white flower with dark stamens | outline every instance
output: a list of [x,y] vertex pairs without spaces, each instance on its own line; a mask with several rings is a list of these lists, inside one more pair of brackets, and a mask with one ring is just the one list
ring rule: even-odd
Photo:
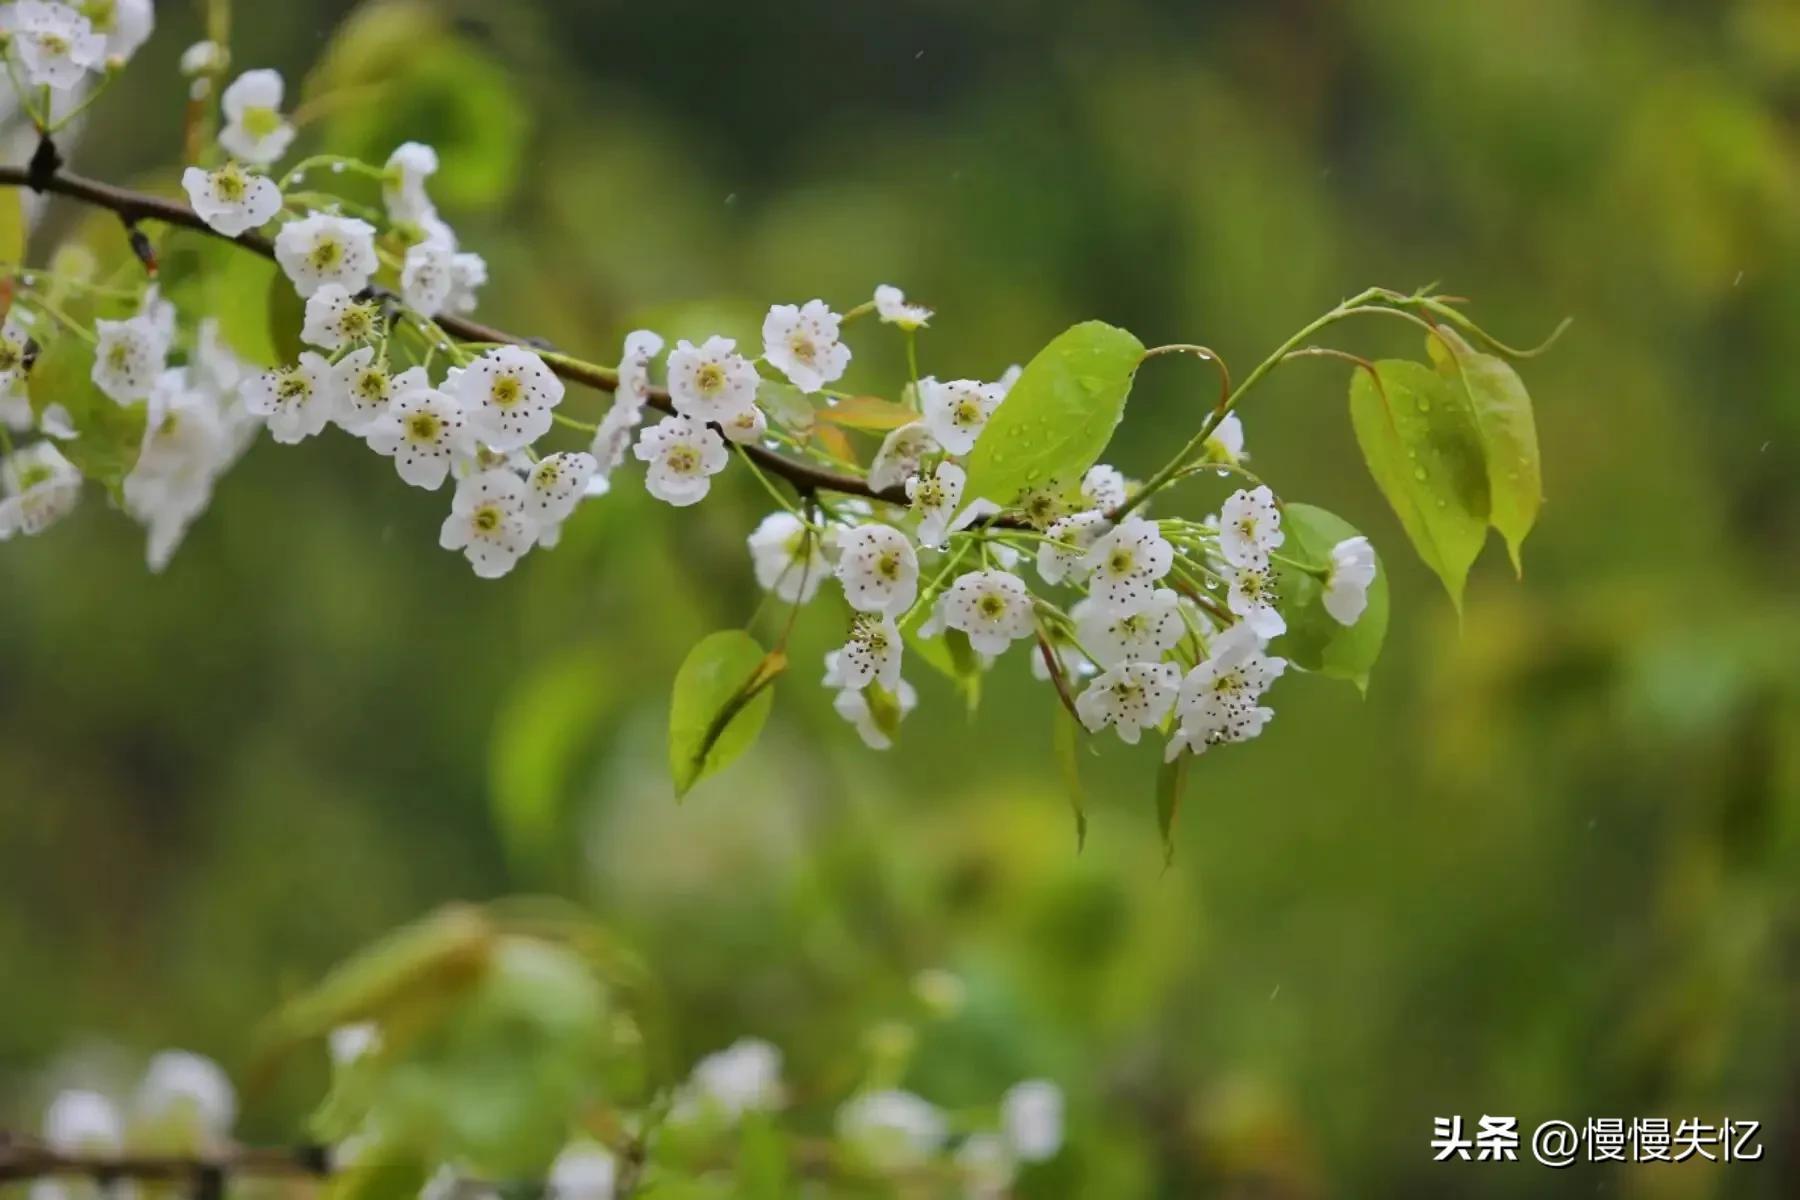
[[1238,415],[1234,411],[1226,415],[1208,438],[1204,447],[1207,458],[1212,461],[1235,465],[1246,461],[1249,457],[1245,451],[1245,441],[1242,423]]
[[234,237],[265,224],[279,212],[282,206],[281,192],[275,182],[265,176],[247,171],[236,161],[228,162],[210,173],[199,167],[188,167],[183,173],[182,184],[196,213],[215,231],[227,237]]
[[1007,1142],[1020,1161],[1032,1163],[1046,1161],[1057,1154],[1063,1143],[1064,1097],[1060,1088],[1048,1080],[1027,1080],[1015,1085],[1006,1092],[1001,1101],[1001,1120]]
[[477,291],[488,282],[488,269],[485,259],[478,253],[463,251],[454,254],[451,265],[451,289],[443,310],[455,314],[466,315],[475,311],[477,304]]
[[1158,661],[1179,642],[1185,630],[1178,596],[1172,589],[1158,588],[1141,604],[1120,615],[1092,599],[1083,599],[1072,611],[1080,644],[1104,667],[1135,661]]
[[848,640],[839,652],[838,665],[843,687],[859,690],[874,682],[891,692],[898,686],[902,662],[902,641],[892,615],[860,612],[854,619]]
[[1132,516],[1093,542],[1084,560],[1090,592],[1104,606],[1114,613],[1125,614],[1147,602],[1155,588],[1155,583],[1167,575],[1173,563],[1173,548],[1161,535],[1155,522]]
[[270,432],[277,442],[293,444],[320,433],[339,411],[341,405],[331,364],[322,355],[309,351],[302,353],[296,365],[264,372],[245,381],[240,389],[244,405],[250,413],[265,418]]
[[767,418],[760,408],[753,405],[722,420],[719,424],[725,437],[737,444],[754,444],[763,438],[767,431]]
[[833,702],[834,711],[854,727],[866,747],[880,752],[892,747],[892,732],[917,705],[917,693],[911,684],[902,678],[891,692],[875,686],[859,690],[840,687],[836,667],[837,651],[826,655],[826,686],[839,688]]
[[671,416],[644,430],[634,447],[635,457],[648,464],[645,486],[653,497],[678,507],[690,506],[702,500],[709,492],[711,477],[724,470],[730,460],[730,453],[721,435],[697,417]]
[[944,382],[929,377],[920,381],[919,389],[923,421],[935,440],[948,453],[959,456],[969,452],[994,411],[1005,397],[999,385],[967,380]]
[[1265,564],[1230,567],[1227,607],[1262,638],[1271,639],[1287,631],[1285,620],[1274,604],[1277,598],[1276,577],[1271,567]]
[[437,214],[426,190],[427,180],[439,170],[439,159],[435,150],[427,144],[409,141],[396,148],[386,162],[382,187],[383,202],[391,220],[398,223],[420,223]]
[[106,56],[128,61],[148,38],[154,28],[154,14],[151,0],[84,0],[81,9],[89,18],[94,30],[106,39]]
[[[333,365],[334,394],[340,403],[332,419],[344,430],[358,436],[365,434],[387,411],[398,381],[391,377],[385,362],[377,360],[374,347],[364,346],[347,354]],[[419,368],[413,368],[404,375],[423,378]]]
[[164,366],[169,343],[167,336],[152,316],[142,315],[122,321],[100,319],[95,322],[97,341],[91,378],[101,391],[121,405],[146,400]]
[[89,20],[67,4],[37,0],[22,0],[0,11],[0,29],[10,35],[11,47],[27,84],[65,90],[78,85],[89,70],[103,71],[106,52],[106,40],[95,32]]
[[967,634],[972,647],[982,654],[1000,654],[1015,640],[1034,636],[1034,627],[1031,595],[1023,581],[1013,574],[995,570],[984,570],[961,575],[942,597],[942,621],[947,627],[961,630]]
[[561,527],[588,492],[589,483],[598,468],[595,459],[587,453],[561,452],[546,456],[533,466],[527,477],[527,510],[538,530],[539,545],[553,547],[560,539]]
[[1096,464],[1085,473],[1080,490],[1083,507],[1105,513],[1124,505],[1127,498],[1127,483],[1125,477],[1117,469],[1105,464]]
[[602,418],[588,452],[596,459],[597,469],[589,484],[589,495],[603,495],[610,490],[610,475],[624,460],[626,453],[630,450],[639,419],[639,412],[630,406],[615,403]]
[[1339,542],[1332,549],[1329,573],[1325,582],[1323,602],[1328,613],[1339,623],[1347,626],[1354,625],[1366,610],[1368,589],[1376,577],[1377,569],[1374,551],[1367,538],[1359,535]]
[[1221,552],[1229,563],[1239,567],[1266,564],[1271,553],[1282,545],[1285,539],[1274,495],[1265,485],[1251,490],[1238,490],[1224,502],[1219,517],[1219,536]]
[[1273,714],[1271,709],[1257,706],[1258,699],[1285,670],[1286,660],[1263,655],[1264,640],[1246,623],[1235,624],[1212,637],[1208,658],[1189,672],[1183,682],[1177,709],[1180,724],[1166,751],[1166,759],[1171,761],[1185,748],[1201,754],[1211,743],[1248,740],[1258,734]]
[[944,544],[962,497],[966,483],[966,472],[954,463],[946,461],[939,464],[931,477],[913,476],[906,481],[906,492],[919,523],[917,533],[921,546],[936,548]]
[[837,1135],[879,1171],[897,1172],[920,1167],[936,1155],[948,1138],[948,1125],[942,1113],[933,1105],[910,1092],[892,1090],[861,1093],[839,1108],[836,1118]]
[[0,537],[1,542],[21,532],[28,536],[38,535],[68,515],[76,506],[80,497],[82,475],[52,442],[37,442],[18,451],[0,463]]
[[588,1143],[574,1143],[562,1150],[549,1168],[547,1194],[557,1200],[614,1200],[617,1176],[616,1162],[611,1152],[598,1144]]
[[835,571],[850,606],[860,612],[881,613],[898,616],[910,608],[917,596],[919,569],[916,553],[910,541],[898,530],[884,524],[866,524],[853,529],[841,535],[838,561]]
[[360,302],[347,290],[339,284],[325,284],[318,289],[306,300],[301,338],[305,343],[333,352],[371,340],[380,333],[380,314],[373,302]]
[[825,385],[842,377],[852,357],[851,349],[840,341],[840,317],[821,300],[814,299],[801,306],[773,305],[765,318],[762,331],[765,359],[804,393],[816,393]]
[[1056,585],[1066,581],[1077,584],[1086,578],[1088,569],[1086,556],[1094,541],[1111,529],[1110,523],[1101,512],[1081,512],[1053,521],[1045,531],[1045,540],[1039,543],[1036,562],[1039,575],[1047,584]]
[[617,373],[618,382],[614,395],[614,406],[627,405],[636,415],[650,399],[651,382],[649,369],[651,362],[664,348],[664,339],[653,331],[639,330],[627,335]]
[[178,1128],[195,1144],[202,1147],[220,1144],[228,1137],[237,1114],[236,1092],[224,1071],[210,1058],[184,1051],[163,1051],[151,1059],[133,1105],[139,1117],[155,1128]]
[[874,301],[879,319],[885,323],[893,324],[904,330],[911,331],[926,326],[933,314],[932,310],[923,306],[908,303],[902,289],[885,283],[874,290]]
[[31,348],[31,335],[18,318],[19,314],[15,308],[0,326],[0,423],[15,432],[29,431],[34,423],[33,409],[25,387]]
[[398,476],[410,485],[433,491],[442,486],[455,458],[473,453],[474,449],[462,408],[453,396],[432,386],[423,368],[414,367],[391,379],[392,400],[367,428],[366,441],[372,451],[394,459]]
[[900,486],[907,479],[918,474],[924,457],[938,448],[936,441],[923,422],[914,422],[895,429],[887,435],[872,461],[867,479],[872,489],[881,493]]
[[351,294],[364,291],[379,264],[374,245],[375,228],[363,220],[316,213],[282,226],[275,239],[274,250],[278,262],[303,299],[329,284],[338,284]]
[[792,512],[780,511],[765,517],[747,539],[755,576],[760,587],[774,592],[785,603],[807,603],[812,599],[823,579],[831,573],[824,536],[810,531]]
[[456,393],[469,417],[471,431],[481,442],[498,451],[510,451],[524,447],[547,433],[553,422],[553,412],[564,396],[564,385],[536,353],[519,346],[504,346],[492,349],[465,367],[455,384]]
[[735,350],[735,341],[715,335],[698,347],[683,339],[668,357],[668,387],[673,404],[680,413],[712,422],[724,421],[753,405],[758,379],[754,365]]
[[226,439],[217,408],[209,396],[193,388],[187,368],[163,371],[149,400],[146,424],[137,459],[122,485],[125,511],[149,530],[147,561],[152,572],[163,571],[192,523],[209,505],[215,480],[224,465]]
[[1075,701],[1076,713],[1088,731],[1096,733],[1110,725],[1115,728],[1121,740],[1129,744],[1137,744],[1142,730],[1158,725],[1173,706],[1180,689],[1180,677],[1174,665],[1158,662],[1132,662],[1111,667],[1093,679]]
[[454,250],[440,239],[429,238],[408,248],[404,258],[401,276],[402,298],[408,307],[426,317],[436,317],[447,304],[454,286]]
[[506,575],[535,542],[536,530],[526,513],[527,491],[524,481],[510,469],[498,468],[472,475],[458,483],[451,510],[440,531],[440,544],[444,549],[462,551],[479,577],[490,579]]
[[264,165],[274,162],[285,154],[295,135],[295,128],[281,114],[285,86],[280,73],[270,69],[246,71],[224,90],[221,103],[227,121],[219,136],[219,142],[229,153],[244,161]]
[[97,1092],[71,1088],[55,1095],[46,1113],[43,1126],[44,1142],[52,1151],[71,1156],[116,1153],[123,1145],[124,1125],[116,1106],[109,1098]]

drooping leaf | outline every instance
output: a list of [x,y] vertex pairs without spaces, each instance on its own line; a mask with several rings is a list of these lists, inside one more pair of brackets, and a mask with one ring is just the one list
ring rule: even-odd
[[[1295,567],[1284,567],[1280,574],[1278,606],[1287,622],[1287,632],[1274,643],[1274,650],[1301,668],[1352,681],[1365,692],[1370,670],[1380,654],[1388,622],[1389,600],[1386,571],[1377,554],[1376,575],[1368,590],[1366,610],[1353,626],[1342,626],[1324,607],[1324,587],[1318,578]],[[1328,567],[1333,547],[1359,532],[1336,515],[1311,505],[1290,502],[1283,507],[1282,526],[1286,536],[1281,555],[1311,566]]]
[[1032,359],[995,412],[966,461],[968,498],[983,497],[1004,505],[1014,503],[1023,492],[1055,483],[1072,488],[1104,450],[1121,416],[1145,347],[1130,332],[1093,320],[1073,327],[1054,339]]
[[1081,732],[1073,717],[1059,707],[1054,713],[1053,750],[1067,788],[1076,830],[1078,851],[1084,849],[1087,830],[1087,820],[1085,810],[1085,791],[1080,774],[1079,751]]
[[704,637],[689,654],[676,675],[670,718],[669,743],[670,766],[678,795],[685,795],[695,783],[725,767],[751,745],[764,723],[773,699],[769,685],[785,666],[785,659],[766,654],[752,636],[740,630],[726,630]]
[[1363,369],[1354,373],[1350,389],[1350,412],[1357,439],[1374,480],[1399,519],[1421,560],[1440,577],[1459,613],[1466,576],[1485,539],[1489,508],[1485,459],[1466,394],[1428,366],[1406,360],[1384,360],[1375,364],[1379,382]]
[[1427,339],[1427,347],[1441,374],[1466,393],[1485,457],[1490,498],[1490,523],[1504,538],[1516,572],[1522,573],[1521,546],[1534,525],[1542,502],[1541,463],[1532,401],[1518,373],[1502,358],[1476,351],[1452,329],[1440,328],[1436,336]]
[[1183,752],[1171,762],[1163,763],[1158,770],[1156,788],[1156,804],[1158,825],[1164,848],[1165,864],[1172,864],[1174,856],[1174,832],[1191,755]]

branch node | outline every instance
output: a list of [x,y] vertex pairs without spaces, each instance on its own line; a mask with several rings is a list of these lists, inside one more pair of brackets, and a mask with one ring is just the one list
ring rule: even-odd
[[152,242],[139,226],[136,217],[121,212],[120,218],[125,227],[129,243],[135,256],[144,267],[148,275],[153,279],[159,275],[159,262]]
[[40,138],[38,145],[28,165],[26,183],[33,191],[41,194],[48,189],[55,176],[65,163],[53,139],[47,135]]

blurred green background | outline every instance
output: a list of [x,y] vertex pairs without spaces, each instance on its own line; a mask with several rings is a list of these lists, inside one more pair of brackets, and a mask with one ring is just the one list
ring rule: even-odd
[[[892,281],[941,311],[922,344],[925,371],[992,378],[1075,320],[1101,316],[1154,341],[1204,341],[1243,371],[1303,322],[1364,285],[1442,282],[1503,338],[1529,344],[1569,314],[1571,335],[1523,373],[1537,400],[1549,502],[1517,583],[1495,545],[1478,566],[1461,627],[1358,463],[1340,363],[1285,367],[1243,414],[1257,467],[1282,493],[1336,510],[1375,537],[1393,571],[1396,617],[1370,692],[1290,674],[1264,737],[1196,762],[1167,871],[1152,814],[1155,749],[1114,746],[1085,763],[1091,833],[1077,854],[1065,787],[1047,752],[1055,703],[1011,655],[972,719],[922,663],[908,668],[924,699],[892,754],[865,752],[813,677],[842,628],[832,595],[808,612],[768,730],[747,759],[674,804],[662,741],[671,675],[698,635],[744,622],[757,600],[742,540],[768,502],[737,472],[700,508],[676,514],[628,483],[498,585],[435,546],[442,507],[338,435],[287,450],[264,441],[230,477],[164,578],[144,572],[140,532],[96,494],[53,536],[0,549],[0,1116],[25,1124],[68,1066],[180,1044],[242,1067],[259,1017],[364,941],[444,900],[540,890],[579,897],[640,948],[663,980],[682,1062],[748,1034],[774,1040],[818,1121],[857,1079],[870,1027],[920,1017],[909,980],[930,966],[960,973],[971,997],[957,1018],[926,1023],[909,1086],[946,1105],[986,1105],[1019,1077],[1050,1076],[1070,1095],[1070,1147],[1022,1179],[1023,1196],[1789,1196],[1800,1169],[1800,488],[1800,10],[1787,0],[1048,4],[898,0],[880,5],[473,1],[350,14],[347,3],[239,4],[235,65],[330,69],[370,86],[308,127],[301,143],[381,157],[408,137],[439,146],[444,213],[493,266],[483,317],[610,361],[628,328],[752,330],[765,304],[824,296],[843,309]],[[1767,1161],[1725,1168],[1432,1164],[1432,1116],[1760,1118]],[[186,4],[163,4],[157,36],[97,109],[74,165],[109,179],[163,178],[180,153],[179,51],[199,34]],[[1111,462],[1141,476],[1192,428],[1214,385],[1192,362],[1147,370]],[[322,1062],[247,1097],[245,1136],[290,1139],[323,1083]],[[859,331],[852,386],[893,393],[899,341]],[[1389,323],[1341,328],[1332,343],[1368,355],[1420,352],[1411,330]],[[1163,512],[1207,512],[1222,484],[1194,481]],[[385,41],[380,23],[405,18],[435,32]]]

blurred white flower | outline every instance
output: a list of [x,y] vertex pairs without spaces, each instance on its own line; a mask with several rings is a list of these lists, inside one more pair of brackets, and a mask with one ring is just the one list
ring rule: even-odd
[[821,582],[832,571],[827,559],[828,546],[823,535],[809,533],[805,524],[791,512],[779,511],[764,518],[747,539],[757,583],[786,603],[807,603],[814,597]]
[[1061,1148],[1064,1134],[1064,1098],[1061,1089],[1054,1083],[1044,1080],[1028,1080],[1015,1085],[1005,1093],[1001,1103],[1002,1124],[1007,1142],[1018,1159],[1025,1162],[1041,1162],[1055,1156]]
[[236,1091],[223,1070],[213,1060],[191,1052],[171,1050],[153,1056],[137,1092],[134,1106],[141,1119],[165,1131],[179,1130],[199,1148],[226,1139],[236,1119],[237,1105]]
[[284,82],[278,71],[267,69],[246,71],[224,90],[221,103],[226,121],[218,140],[228,153],[244,161],[264,165],[274,162],[285,154],[295,135],[295,129],[280,112],[284,94]]
[[1347,626],[1354,625],[1361,617],[1367,606],[1367,593],[1376,576],[1377,568],[1373,549],[1368,539],[1359,535],[1339,542],[1332,548],[1329,572],[1325,583],[1323,601],[1329,614],[1339,623]]
[[19,0],[0,11],[0,29],[11,35],[10,51],[15,57],[27,84],[65,90],[78,85],[89,70],[104,70],[106,39],[95,32],[89,19],[67,4],[42,0]]
[[90,378],[103,392],[120,405],[146,400],[164,367],[169,345],[169,336],[153,316],[140,314],[127,320],[96,319],[97,344]]
[[838,1136],[878,1170],[896,1172],[920,1166],[936,1155],[948,1137],[948,1125],[939,1109],[915,1094],[897,1089],[860,1093],[841,1106],[835,1119]]
[[879,319],[886,323],[893,324],[904,330],[911,331],[926,326],[933,314],[931,309],[918,305],[908,303],[902,290],[895,286],[883,284],[874,290],[874,301]]

